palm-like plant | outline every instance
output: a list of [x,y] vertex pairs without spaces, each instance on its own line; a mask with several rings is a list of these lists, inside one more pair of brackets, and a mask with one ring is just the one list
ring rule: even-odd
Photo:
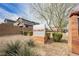
[[20,52],[19,50],[17,55],[22,56],[31,56],[35,55],[34,52],[35,51],[32,51],[31,47],[27,47],[25,44],[24,46],[21,50],[20,48]]
[[3,50],[4,54],[2,55],[9,56],[31,56],[35,55],[34,49],[33,51],[32,48],[34,48],[29,46],[29,44],[27,47],[27,44],[19,44],[22,42],[18,41],[12,42],[11,40],[11,42],[6,44],[6,48],[4,49]]
[[7,45],[5,50],[4,48],[4,55],[7,56],[16,56],[18,52],[16,51],[19,51],[20,47],[21,49],[20,41],[11,42],[13,41],[10,42],[12,43],[8,43],[5,45]]
[[27,43],[28,46],[31,47],[35,47],[36,46],[33,40],[29,40]]

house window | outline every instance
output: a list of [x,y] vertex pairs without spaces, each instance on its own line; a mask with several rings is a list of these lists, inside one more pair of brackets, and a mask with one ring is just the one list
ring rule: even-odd
[[20,28],[23,28],[23,26],[20,26]]
[[25,26],[28,27],[28,25]]

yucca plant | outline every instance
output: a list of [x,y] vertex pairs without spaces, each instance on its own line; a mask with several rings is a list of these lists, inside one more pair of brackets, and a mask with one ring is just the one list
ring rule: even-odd
[[29,41],[26,45],[25,40],[23,43],[17,40],[18,41],[13,42],[12,40],[10,43],[7,43],[5,49],[2,50],[4,54],[2,55],[7,56],[32,56],[37,55],[33,49],[33,46],[35,46],[33,42],[31,41]]
[[21,50],[20,48],[20,52],[19,50],[17,54],[19,56],[31,56],[35,55],[35,54],[31,47],[29,47],[25,45],[24,46]]
[[28,46],[31,47],[35,47],[36,46],[33,40],[29,40],[27,43]]
[[7,56],[16,56],[20,48],[21,48],[20,41],[16,41],[14,42],[10,41],[12,42],[6,44],[6,48],[4,50],[4,55]]

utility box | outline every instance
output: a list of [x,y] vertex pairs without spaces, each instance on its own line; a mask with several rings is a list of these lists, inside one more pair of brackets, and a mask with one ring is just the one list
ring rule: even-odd
[[69,44],[70,49],[71,47],[71,52],[78,54],[79,54],[79,6],[78,6],[72,10],[70,14],[69,25],[69,43],[68,41]]

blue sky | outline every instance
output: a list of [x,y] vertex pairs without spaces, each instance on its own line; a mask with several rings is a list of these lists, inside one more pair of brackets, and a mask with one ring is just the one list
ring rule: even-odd
[[9,18],[10,19],[15,20],[19,17],[20,17],[33,21],[35,20],[29,18],[31,18],[30,10],[30,7],[31,5],[27,3],[27,4],[22,3],[24,4],[20,3],[0,3],[0,22],[3,22],[5,18]]

